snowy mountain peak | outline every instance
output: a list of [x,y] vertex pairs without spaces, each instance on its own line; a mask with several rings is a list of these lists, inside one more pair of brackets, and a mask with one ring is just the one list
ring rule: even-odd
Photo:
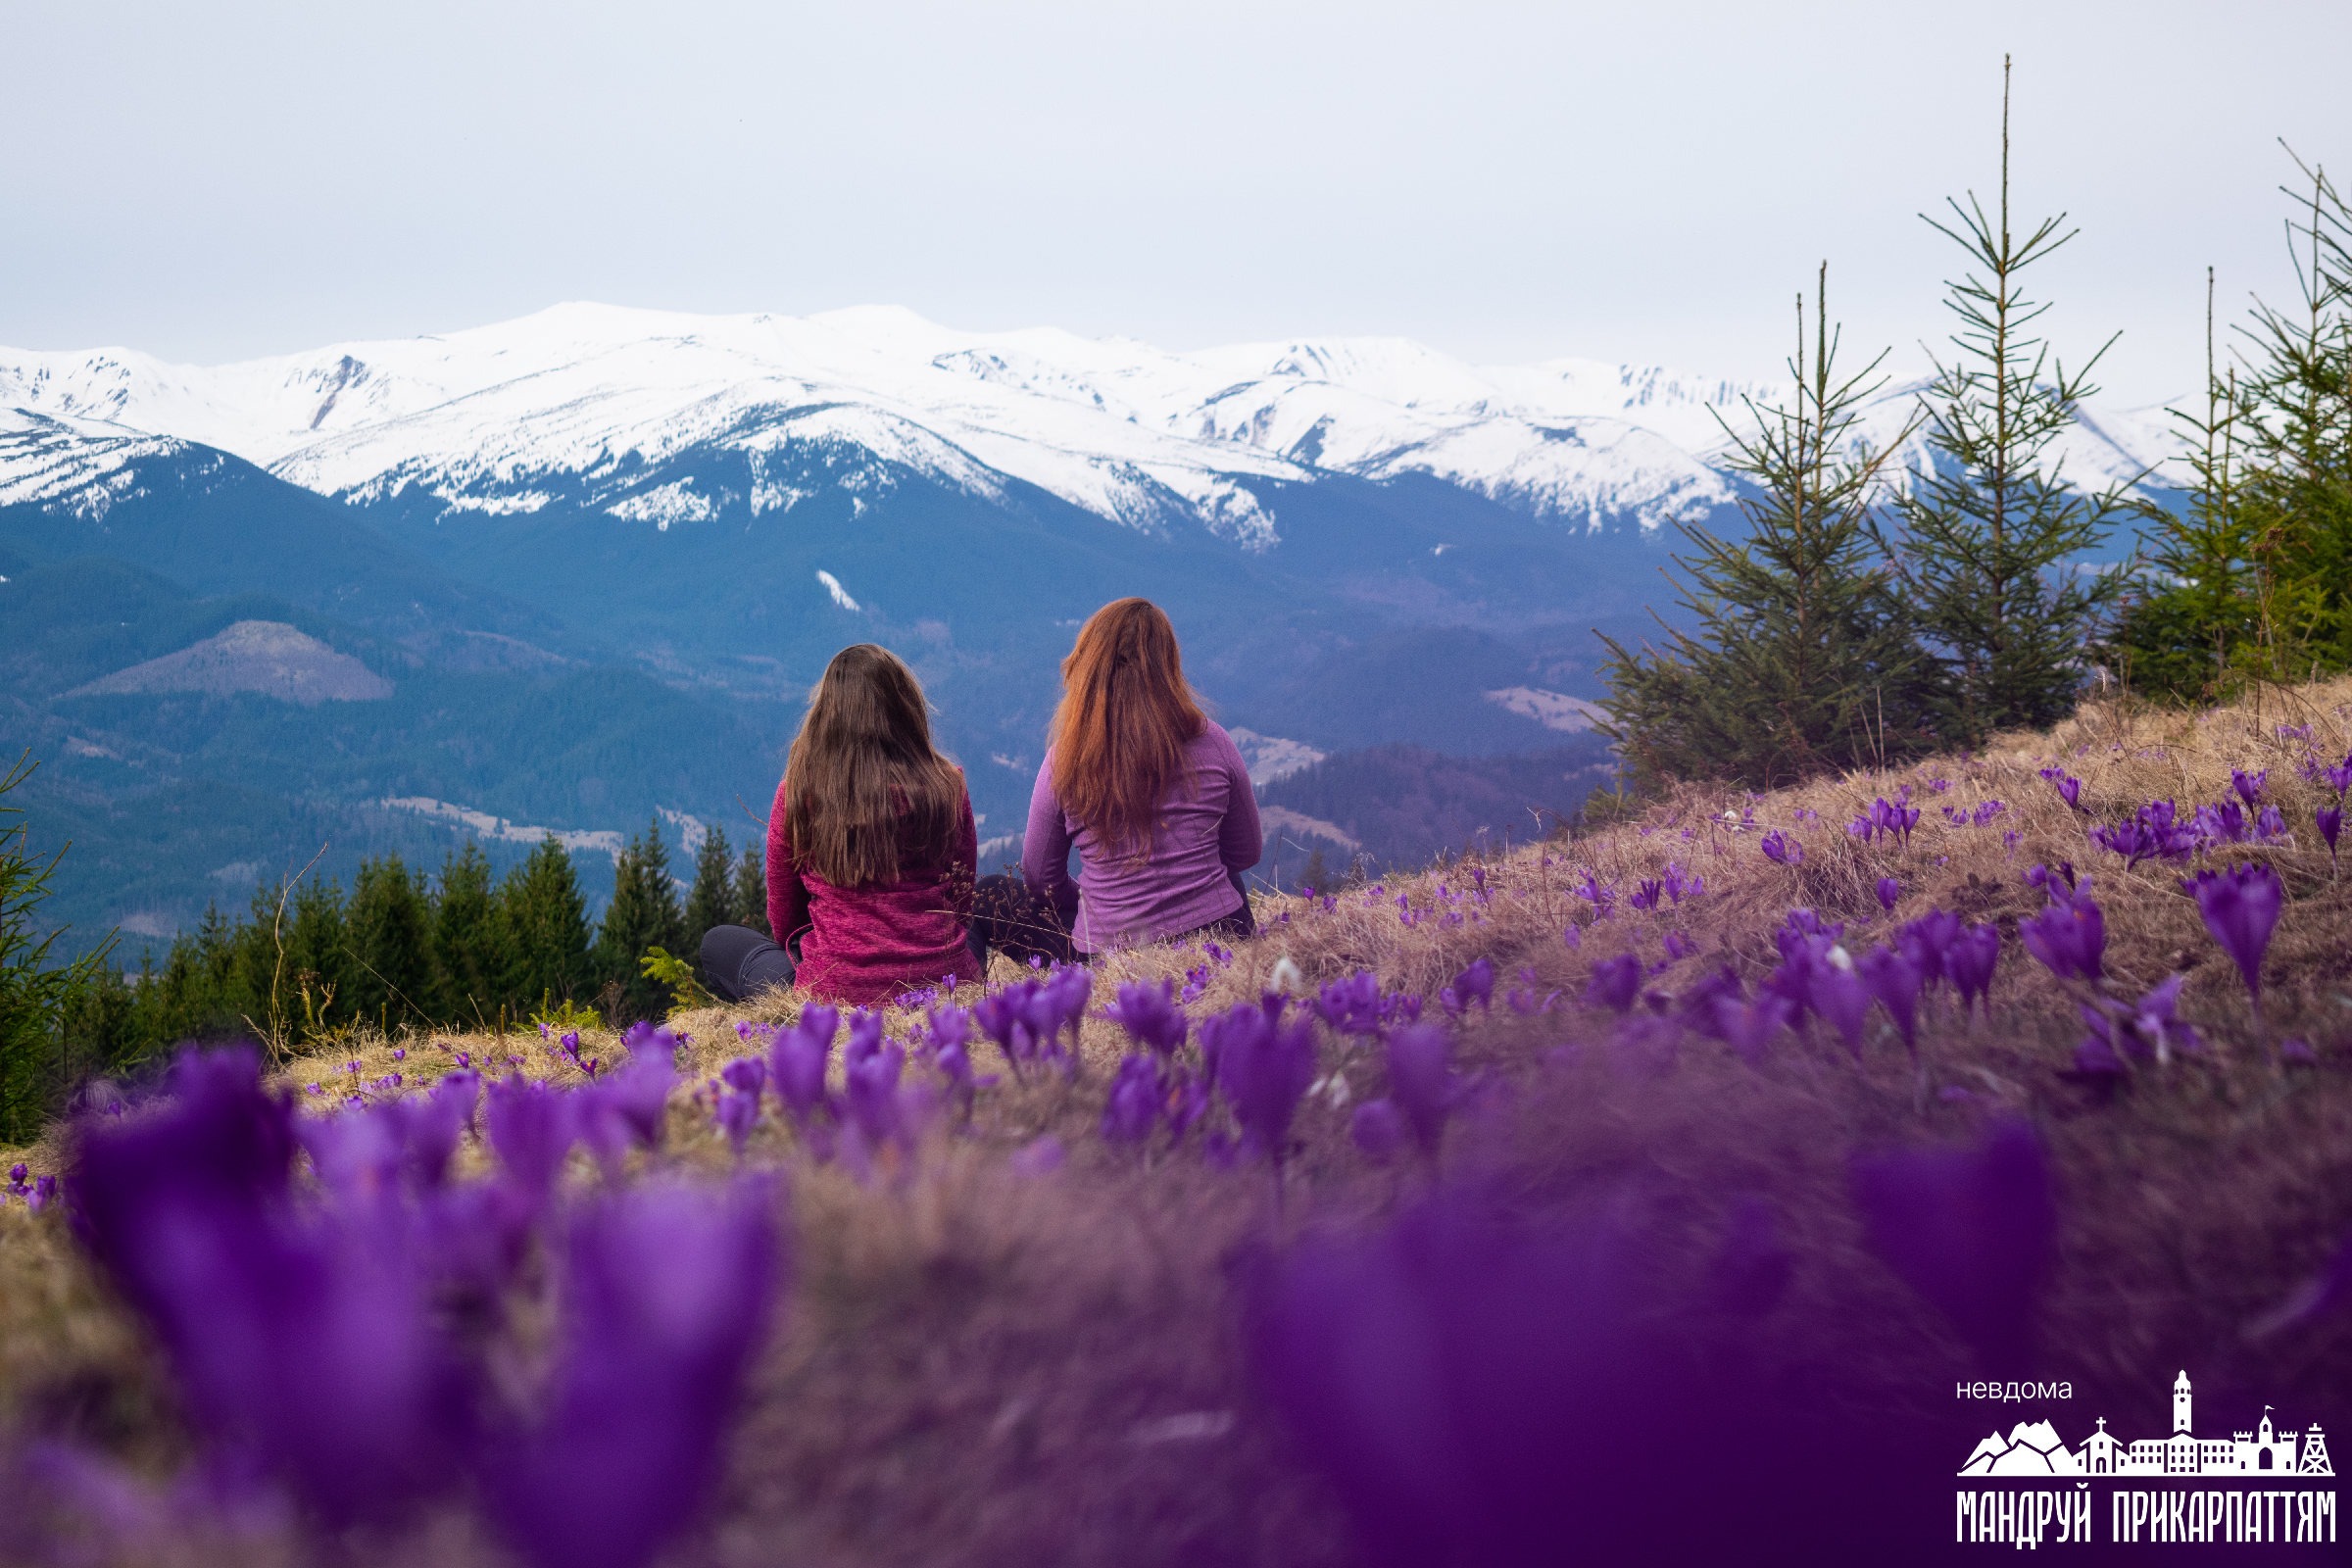
[[[530,513],[562,494],[621,519],[664,528],[710,520],[738,503],[752,515],[792,507],[811,492],[795,473],[816,461],[837,486],[887,486],[908,472],[972,496],[1002,497],[1016,480],[1118,523],[1154,530],[1188,521],[1252,549],[1280,539],[1266,486],[1343,474],[1379,482],[1426,475],[1533,515],[1599,528],[1618,518],[1646,527],[1706,515],[1735,495],[1720,466],[1725,428],[1746,417],[1743,397],[1769,402],[1773,387],[1578,359],[1483,368],[1400,337],[1303,339],[1178,353],[1045,328],[987,333],[950,329],[899,306],[863,306],[808,316],[702,316],[571,301],[509,321],[440,335],[359,343],[212,368],[176,367],[128,350],[0,354],[0,408],[54,421],[43,457],[20,440],[0,463],[0,486],[30,494],[43,463],[55,469],[58,434],[95,421],[114,437],[168,437],[220,448],[321,494],[362,502],[424,494],[450,514]],[[2107,412],[2088,421],[2071,454],[2075,471],[2114,476],[2143,470],[2158,452],[2147,417]],[[671,468],[701,452],[753,473],[733,490]],[[1886,419],[1899,426],[1910,396],[1889,393]]]

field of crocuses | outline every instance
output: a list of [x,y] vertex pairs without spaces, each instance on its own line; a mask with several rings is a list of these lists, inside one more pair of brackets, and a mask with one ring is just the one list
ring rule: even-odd
[[[377,1039],[330,1059],[191,1053],[161,1085],[108,1091],[12,1172],[0,1231],[0,1555],[23,1562],[722,1564],[1914,1561],[1951,1548],[1952,1475],[1986,1430],[2043,1416],[2158,1435],[2175,1371],[2191,1370],[2207,1427],[2280,1418],[2352,1432],[2352,910],[2335,854],[2352,766],[2352,682],[2195,714],[2102,709],[1982,754],[1757,797],[1689,789],[1599,830],[1377,883],[1260,902],[1256,939],[1157,948],[846,1013],[787,996],[632,1030]],[[1955,1385],[2064,1386],[2061,1403],[1989,1404]]]

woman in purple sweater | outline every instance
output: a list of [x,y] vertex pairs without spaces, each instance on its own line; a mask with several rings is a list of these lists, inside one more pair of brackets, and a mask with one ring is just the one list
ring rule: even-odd
[[[1262,835],[1248,771],[1227,731],[1207,718],[1184,677],[1177,639],[1165,613],[1147,600],[1129,597],[1102,608],[1083,627],[1062,666],[1064,690],[1030,805],[1022,855],[1023,889],[994,877],[981,884],[972,926],[975,941],[1023,958],[1033,954],[1055,958],[1195,935],[1246,936],[1255,928],[1240,876],[1262,856]],[[1073,845],[1082,866],[1074,885],[1065,866]]]

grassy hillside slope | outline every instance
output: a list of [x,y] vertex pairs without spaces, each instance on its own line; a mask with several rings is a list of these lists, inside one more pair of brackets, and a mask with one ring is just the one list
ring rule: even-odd
[[[1362,1550],[1340,1487],[1251,1374],[1240,1299],[1257,1262],[1314,1236],[1375,1224],[1444,1185],[1542,1228],[1604,1218],[1638,1243],[1677,1344],[1739,1354],[1798,1434],[1840,1424],[1875,1435],[1869,1459],[1839,1484],[1885,1505],[1877,1524],[1833,1487],[1749,1515],[1755,1558],[1926,1560],[1951,1539],[1951,1477],[1985,1432],[2047,1415],[2074,1444],[2100,1415],[2123,1437],[2163,1435],[2175,1371],[2193,1370],[2203,1434],[2252,1425],[2263,1405],[2352,1435],[2352,1281],[2326,1282],[2352,1224],[2352,893],[2314,825],[2337,792],[2304,768],[2352,753],[2352,681],[2191,714],[2091,707],[2049,735],[2009,737],[1984,754],[1754,797],[1690,788],[1584,834],[1306,902],[1261,902],[1261,935],[1228,952],[1179,944],[1116,956],[1098,971],[1075,1082],[1050,1071],[1018,1082],[989,1045],[968,1128],[948,1114],[865,1180],[813,1155],[781,1115],[764,1115],[740,1158],[788,1171],[795,1272],[780,1333],[760,1361],[715,1514],[679,1561],[1344,1563]],[[1196,1020],[1260,996],[1296,966],[1305,990],[1363,969],[1429,1004],[1480,957],[1494,965],[1493,1004],[1463,1012],[1453,1052],[1470,1088],[1435,1162],[1375,1163],[1349,1136],[1355,1107],[1388,1086],[1380,1049],[1326,1031],[1279,1179],[1261,1161],[1204,1158],[1200,1135],[1119,1147],[1099,1131],[1124,1037],[1100,1011],[1122,980],[1175,978]],[[0,1212],[0,1424],[111,1451],[159,1474],[186,1450],[157,1356],[75,1257],[64,1223],[17,1203]],[[2028,1288],[2025,1337],[2007,1345],[1907,1284],[1864,1220],[1857,1164],[1892,1148],[1965,1148],[2013,1117],[2047,1148],[2058,1213],[2054,1265]],[[1819,1020],[1746,1057],[1678,1018],[1706,975],[1727,966],[1750,992],[1782,957],[1773,933],[1796,906],[1846,925],[1841,946],[1857,956],[1936,907],[2002,933],[1987,1004],[1964,1018],[1946,990],[1924,1004],[1916,1058],[1874,1006],[1858,1054]],[[2130,1004],[2173,974],[2202,1044],[2093,1073],[2079,1053],[2091,987],[2062,984],[2020,946],[2019,927],[2046,904],[2025,873],[2064,861],[2087,876],[2105,918],[2104,995]],[[535,1034],[344,1041],[284,1059],[278,1076],[307,1104],[399,1071],[413,1086],[457,1062],[577,1083],[572,1059]],[[750,1007],[692,1010],[663,1150],[638,1161],[715,1174],[734,1166],[709,1080],[802,1006],[785,995]],[[2231,798],[2231,770],[2258,771],[2291,837],[2130,865],[2085,835],[2162,798],[2191,807]],[[2270,864],[2287,898],[2261,970],[2262,1016],[2178,881],[2202,865]],[[1735,1312],[1709,1294],[1742,1223],[1767,1213],[1785,1283]],[[398,1539],[356,1543],[371,1560],[502,1561],[467,1517],[452,1511]],[[194,1563],[293,1554],[283,1530],[189,1526],[166,1555]],[[2074,1397],[2048,1408],[1954,1399],[1953,1384],[1996,1377],[2064,1380]],[[1598,971],[1628,953],[1646,969],[1632,1020],[1586,1000]],[[1922,816],[1910,834],[1863,839],[1846,824],[1907,788]],[[1564,1532],[1610,1514],[1567,1467],[1555,1478]],[[1955,1247],[1999,1271],[1999,1225]],[[1658,1494],[1703,1516],[1712,1477]],[[1636,906],[1672,861],[1686,893]],[[1760,853],[1771,832],[1803,851],[1793,866]],[[591,1031],[579,1054],[612,1062],[619,1043]],[[70,1161],[55,1142],[25,1154],[39,1172]],[[921,1015],[894,1009],[891,1035],[910,1037]],[[1561,1336],[1573,1340],[1580,1302],[1561,1298]],[[2082,780],[2074,806],[2042,769]]]

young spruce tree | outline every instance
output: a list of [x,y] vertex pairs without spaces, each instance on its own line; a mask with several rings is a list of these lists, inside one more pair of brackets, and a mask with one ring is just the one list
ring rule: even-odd
[[1948,308],[1960,318],[1951,361],[1941,362],[1922,400],[1929,463],[1912,470],[1909,490],[1895,500],[1899,535],[1883,543],[1938,668],[1933,717],[1943,739],[1974,745],[2002,727],[2046,725],[2070,711],[2087,672],[2085,651],[2099,642],[2128,577],[2119,572],[2083,570],[2078,558],[2105,542],[2114,519],[2142,514],[2127,483],[2090,495],[2068,482],[2051,446],[2076,421],[2079,403],[2097,392],[2086,377],[2106,348],[2071,374],[2031,327],[2048,307],[2022,294],[2022,274],[2074,238],[2061,213],[2020,235],[2010,221],[2009,65],[2005,59],[1999,201],[1992,215],[1974,197],[1949,202],[1956,223],[1922,218],[1966,252],[1971,269],[1949,284]]
[[413,871],[396,856],[363,861],[356,878],[346,919],[352,1006],[360,1020],[385,1026],[427,1021],[434,999],[433,941],[434,912],[421,874]]
[[2191,482],[2180,513],[2157,512],[2140,537],[2149,569],[2137,577],[2120,612],[2113,653],[2122,679],[2132,689],[2180,700],[2220,696],[2252,650],[2262,649],[2263,602],[2254,561],[2253,531],[2242,495],[2240,455],[2242,403],[2234,368],[2217,368],[2214,345],[2213,273],[2209,268],[2206,321],[2207,382],[2203,414],[2171,410],[2181,428]]
[[739,922],[772,938],[767,911],[767,892],[764,868],[764,846],[756,843],[746,846],[737,861],[734,872],[734,900]]
[[23,809],[6,804],[4,798],[29,775],[34,765],[27,756],[0,773],[0,1144],[30,1143],[45,1117],[61,1106],[69,1071],[59,1028],[74,1000],[94,982],[106,947],[67,965],[50,962],[56,933],[38,930],[35,915],[63,851],[44,859],[29,849]]
[[507,1000],[514,1004],[515,1019],[525,1017],[545,1001],[586,1000],[591,991],[590,936],[584,901],[568,852],[552,833],[535,848],[523,865],[507,875],[500,884],[498,906],[504,952],[508,963]]
[[704,934],[714,926],[744,923],[733,880],[735,866],[729,843],[722,829],[714,826],[708,831],[696,857],[696,873],[684,909],[681,950],[676,955],[694,962]]
[[623,1022],[662,1017],[672,1002],[665,986],[642,973],[642,959],[650,949],[658,946],[675,956],[683,946],[683,918],[669,870],[668,856],[656,818],[645,835],[631,840],[616,863],[614,894],[605,912],[595,952],[595,969],[600,998],[612,999]]
[[508,956],[504,949],[504,927],[496,916],[495,882],[489,861],[477,844],[469,841],[462,852],[446,858],[434,910],[433,941],[436,980],[436,1011],[440,1022],[479,1026],[493,1017],[504,993]]
[[1728,542],[1693,524],[1679,525],[1694,553],[1673,558],[1683,576],[1676,590],[1694,627],[1668,631],[1666,645],[1633,652],[1608,638],[1609,729],[1638,777],[1714,777],[1767,789],[1817,772],[1911,754],[1921,747],[1919,659],[1868,528],[1881,467],[1899,441],[1875,454],[1856,437],[1860,410],[1883,386],[1879,357],[1850,376],[1837,367],[1840,333],[1827,319],[1825,263],[1818,280],[1810,341],[1800,294],[1790,400],[1762,410],[1749,403],[1749,434],[1724,424],[1733,445],[1732,467],[1752,481],[1755,494],[1740,503],[1750,532],[1745,543]]
[[2288,191],[2301,212],[2288,225],[2300,298],[2292,311],[2257,304],[2245,327],[2249,374],[2244,382],[2248,454],[2242,491],[2264,610],[2265,678],[2291,681],[2352,666],[2352,208],[2325,173],[2298,162],[2310,191]]

